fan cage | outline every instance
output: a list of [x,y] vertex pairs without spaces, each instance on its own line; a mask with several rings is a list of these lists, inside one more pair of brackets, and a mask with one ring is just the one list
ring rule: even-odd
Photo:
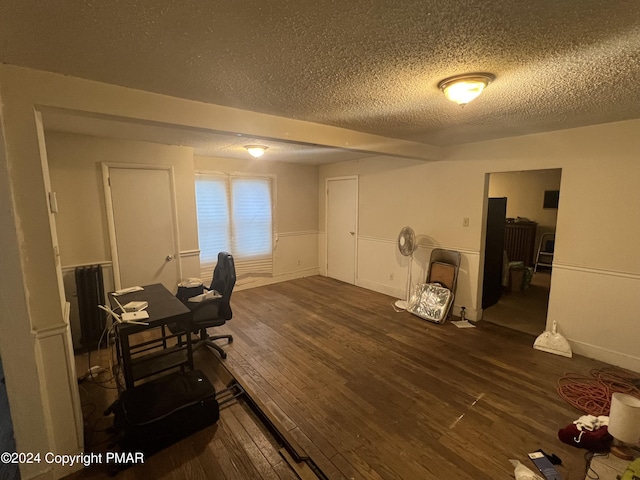
[[411,255],[416,249],[416,244],[415,233],[411,227],[404,227],[400,232],[398,239],[398,247],[402,255],[407,256]]

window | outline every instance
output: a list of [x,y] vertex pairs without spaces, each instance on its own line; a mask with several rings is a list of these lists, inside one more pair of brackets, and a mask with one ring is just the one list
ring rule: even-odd
[[206,284],[212,277],[218,254],[221,250],[229,252],[234,256],[237,276],[258,275],[272,275],[273,225],[272,179],[268,177],[255,177],[201,173],[196,176],[196,194],[198,233],[200,250],[201,277]]

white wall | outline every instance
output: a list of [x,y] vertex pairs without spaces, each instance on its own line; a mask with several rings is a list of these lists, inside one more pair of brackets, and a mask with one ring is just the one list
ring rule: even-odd
[[183,277],[199,277],[199,267],[193,167],[193,153],[191,148],[171,146],[50,131],[45,134],[52,191],[56,192],[59,213],[55,215],[66,299],[71,303],[70,320],[75,348],[80,347],[80,330],[74,271],[77,265],[102,265],[106,291],[112,291],[115,287],[112,264],[101,166],[103,162],[116,163],[171,165],[174,173],[179,229],[180,255]]
[[507,211],[506,215],[508,218],[525,217],[537,223],[535,245],[537,250],[542,233],[555,233],[558,209],[543,209],[544,192],[550,190],[559,190],[561,182],[561,169],[552,169],[550,170],[543,170],[491,173],[489,187],[489,197],[507,197]]
[[541,170],[491,173],[490,177],[489,192],[490,197],[508,197],[506,216],[511,218],[524,217],[536,222],[542,228],[549,227],[554,228],[557,220],[557,209],[543,209],[544,192],[548,190],[560,190],[561,169],[551,169],[549,170]]
[[[359,264],[357,283],[381,292],[398,294],[403,292],[405,264],[395,250],[395,238],[403,224],[411,225],[417,233],[430,236],[423,242],[461,251],[463,260],[455,303],[458,308],[465,304],[471,319],[480,318],[480,287],[484,209],[489,173],[562,168],[561,191],[548,321],[557,320],[561,333],[569,338],[576,352],[640,371],[640,354],[633,340],[640,336],[640,298],[637,294],[640,283],[640,256],[636,253],[640,240],[640,224],[633,221],[640,205],[640,191],[635,184],[640,177],[640,163],[636,155],[640,148],[640,120],[465,145],[448,149],[448,160],[423,164],[379,158],[320,167],[320,186],[328,176],[360,175]],[[324,214],[321,201],[320,229],[324,231]],[[470,218],[470,227],[461,227],[464,217]],[[393,281],[389,280],[389,272],[395,273]]]
[[193,153],[191,148],[54,132],[46,132],[46,142],[52,188],[57,194],[59,210],[56,216],[62,266],[111,261],[101,166],[103,162],[138,164],[172,165],[174,172],[181,249],[186,251],[198,248],[195,202],[193,163]]
[[207,170],[230,173],[250,173],[271,175],[276,181],[276,225],[277,239],[274,255],[274,270],[272,278],[248,278],[238,282],[238,289],[250,287],[318,273],[318,192],[318,166],[286,164],[260,159],[236,160],[194,156],[191,148],[164,145],[51,131],[46,133],[46,141],[52,190],[56,192],[59,210],[56,220],[66,297],[71,303],[70,323],[75,347],[80,347],[80,330],[74,273],[76,265],[99,264],[103,266],[106,291],[113,290],[114,282],[102,180],[101,162],[172,165],[174,170],[183,274],[184,278],[200,276],[199,267],[196,209],[195,205],[194,170]]
[[480,183],[485,172],[545,168],[562,168],[561,193],[558,214],[553,272],[547,326],[556,319],[561,333],[569,338],[575,352],[640,371],[640,353],[634,340],[640,336],[640,298],[637,294],[640,284],[640,257],[637,253],[637,246],[640,242],[640,224],[629,220],[636,217],[640,203],[640,191],[636,186],[640,171],[637,153],[640,149],[640,120],[609,124],[462,146],[450,151],[451,158],[464,159],[470,174]]
[[[427,163],[419,161],[373,157],[369,159],[320,167],[320,184],[324,186],[325,178],[348,175],[358,175],[359,190],[358,261],[355,284],[399,298],[405,298],[408,260],[399,253],[396,242],[398,234],[404,225],[412,226],[418,237],[419,246],[414,255],[412,274],[414,282],[424,281],[431,250],[436,247],[461,251],[461,264],[457,290],[454,305],[454,312],[464,305],[471,319],[476,319],[477,285],[469,280],[477,276],[479,265],[479,251],[480,219],[482,215],[482,201],[468,205],[464,199],[473,192],[481,199],[484,192],[484,185],[472,185],[466,177],[442,169],[441,163]],[[324,232],[325,217],[324,206],[324,191],[321,190],[319,227]],[[464,217],[471,218],[470,227],[462,227]],[[449,214],[442,215],[443,210]]]

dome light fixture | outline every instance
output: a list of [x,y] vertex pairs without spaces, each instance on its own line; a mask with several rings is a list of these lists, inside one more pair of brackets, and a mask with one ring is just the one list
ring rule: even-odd
[[249,153],[251,155],[256,158],[260,157],[264,154],[268,147],[267,146],[257,145],[248,145],[244,147]]
[[443,92],[447,99],[456,103],[462,107],[479,96],[486,87],[495,79],[494,75],[487,73],[473,73],[454,76],[443,80],[438,84],[438,88]]

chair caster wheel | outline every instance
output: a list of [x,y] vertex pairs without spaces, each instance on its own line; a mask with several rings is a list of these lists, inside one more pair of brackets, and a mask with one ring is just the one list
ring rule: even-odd
[[229,338],[228,341],[229,345],[231,343],[233,343],[233,338]]
[[227,358],[227,354],[225,353],[221,353],[220,355],[222,359],[226,359]]

